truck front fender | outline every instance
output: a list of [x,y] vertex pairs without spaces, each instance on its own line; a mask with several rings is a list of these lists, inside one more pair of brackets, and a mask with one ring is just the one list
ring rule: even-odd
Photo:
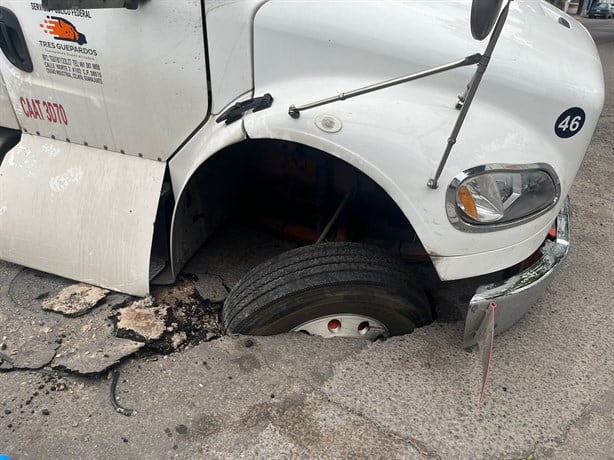
[[[434,176],[457,118],[456,104],[476,70],[466,67],[303,111],[298,118],[289,117],[287,109],[449,63],[483,51],[483,44],[472,39],[469,26],[470,3],[441,4],[434,2],[426,10],[420,2],[402,1],[383,6],[381,2],[365,1],[356,9],[348,2],[286,2],[273,0],[265,4],[256,14],[254,38],[255,94],[271,93],[276,101],[269,110],[245,115],[244,126],[249,137],[289,140],[321,149],[357,167],[381,186],[405,213],[444,281],[499,271],[525,259],[541,245],[575,178],[595,128],[603,105],[603,75],[596,47],[581,25],[569,18],[567,27],[561,24],[559,14],[544,4],[513,3],[509,20],[460,133],[435,190],[426,187],[428,180]],[[540,215],[511,228],[482,227],[478,233],[454,227],[447,216],[446,191],[454,178],[471,169],[493,164],[523,166],[543,163],[554,171],[561,190],[556,204]],[[586,124],[571,138],[556,134],[557,119],[576,106],[586,112]],[[560,43],[573,43],[573,55]]]
[[[535,152],[539,152],[541,161],[554,166],[561,179],[561,197],[566,196],[581,160],[581,155],[566,157],[526,123],[511,116],[492,116],[498,110],[486,104],[473,109],[470,120],[465,127],[462,138],[442,174],[439,189],[427,188],[427,182],[436,169],[457,113],[454,107],[455,98],[449,93],[446,98],[432,90],[422,92],[406,88],[413,96],[400,101],[394,90],[341,102],[302,113],[299,119],[292,119],[286,109],[297,100],[287,88],[266,87],[266,90],[277,96],[271,110],[246,115],[244,122],[245,130],[250,138],[266,138],[293,141],[324,151],[352,165],[367,175],[383,188],[406,216],[430,256],[441,279],[449,280],[481,275],[507,268],[525,259],[541,245],[560,208],[562,201],[546,213],[517,227],[488,232],[475,233],[460,231],[451,224],[446,213],[446,187],[458,173],[473,167],[487,163],[527,164],[535,162]],[[326,124],[338,126],[338,132],[327,132]]]

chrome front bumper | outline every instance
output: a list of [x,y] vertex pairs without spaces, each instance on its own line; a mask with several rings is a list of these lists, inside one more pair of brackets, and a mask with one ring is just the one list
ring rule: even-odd
[[505,331],[522,318],[529,309],[542,295],[553,279],[553,275],[558,269],[568,253],[570,244],[570,234],[569,201],[567,198],[557,217],[557,234],[556,241],[547,241],[541,249],[542,255],[540,259],[531,266],[518,274],[501,282],[480,286],[471,300],[465,324],[464,341],[464,347],[471,347],[477,343],[477,332],[491,303],[496,303],[495,316],[495,335]]

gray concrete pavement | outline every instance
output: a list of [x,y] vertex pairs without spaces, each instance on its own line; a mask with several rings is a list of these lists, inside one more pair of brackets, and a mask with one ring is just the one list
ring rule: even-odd
[[[109,379],[52,376],[30,372],[0,373],[0,452],[19,458],[405,458],[525,458],[531,454],[544,459],[613,459],[614,453],[614,311],[612,298],[614,205],[614,34],[613,21],[583,20],[598,40],[606,74],[607,105],[588,155],[572,191],[574,240],[571,255],[544,299],[517,325],[496,340],[493,373],[485,405],[477,407],[481,373],[478,355],[461,350],[462,324],[433,324],[410,335],[372,344],[346,340],[325,340],[296,334],[254,339],[252,344],[239,337],[227,337],[166,356],[143,353],[124,362],[117,391],[121,404],[138,410],[132,418],[114,413],[109,402]],[[0,281],[9,279],[15,267],[0,263]],[[0,284],[0,302],[9,302],[8,286]]]

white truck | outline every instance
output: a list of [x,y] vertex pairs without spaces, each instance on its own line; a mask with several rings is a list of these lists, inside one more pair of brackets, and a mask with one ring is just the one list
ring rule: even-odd
[[300,246],[252,270],[230,293],[221,312],[225,330],[249,335],[299,331],[326,336],[376,337],[407,333],[440,317],[464,318],[466,347],[506,329],[519,319],[542,293],[569,249],[569,211],[566,198],[581,164],[604,104],[602,67],[593,40],[580,23],[541,0],[391,1],[261,0],[0,0],[0,259],[137,296],[147,295],[151,283],[172,283],[188,260],[225,220],[231,217],[298,242]]

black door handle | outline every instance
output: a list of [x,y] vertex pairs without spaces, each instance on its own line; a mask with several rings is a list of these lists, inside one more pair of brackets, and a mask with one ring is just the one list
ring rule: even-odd
[[0,47],[8,60],[19,69],[28,73],[33,71],[33,65],[20,24],[15,14],[10,10],[4,7],[0,7]]

